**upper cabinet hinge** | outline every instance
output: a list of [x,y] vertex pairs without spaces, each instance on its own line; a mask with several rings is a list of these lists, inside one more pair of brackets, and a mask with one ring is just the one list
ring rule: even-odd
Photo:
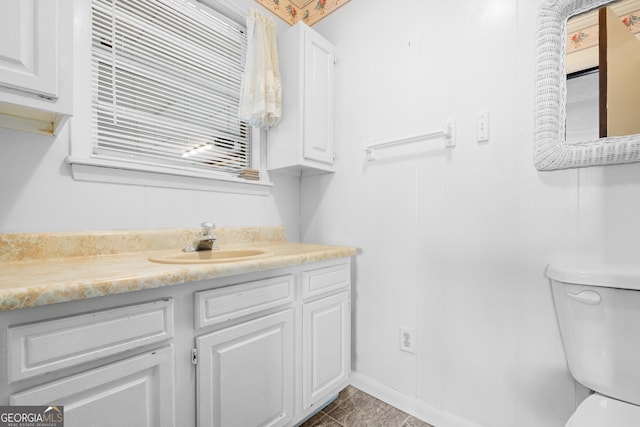
[[193,348],[191,352],[191,362],[193,365],[197,365],[198,363],[198,350],[197,348]]

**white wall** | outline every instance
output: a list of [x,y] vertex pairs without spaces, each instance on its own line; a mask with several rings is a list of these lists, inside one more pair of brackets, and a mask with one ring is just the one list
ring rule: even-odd
[[69,153],[68,124],[57,138],[0,129],[0,144],[2,148],[0,159],[0,233],[23,232],[80,231],[126,229],[177,228],[198,227],[203,220],[212,220],[219,226],[284,225],[287,229],[287,238],[293,241],[299,240],[299,178],[272,174],[271,179],[275,184],[270,196],[257,196],[124,185],[82,182],[74,181],[71,175],[70,166],[63,161]]
[[[386,395],[443,427],[455,424],[454,415],[476,424],[494,427],[562,427],[586,391],[575,384],[567,370],[545,268],[551,261],[611,261],[638,262],[637,242],[640,237],[640,164],[538,173],[532,162],[536,16],[541,0],[438,0],[353,1],[313,27],[337,45],[336,96],[337,174],[302,179],[302,241],[359,245],[353,301],[353,378],[381,395]],[[458,146],[447,152],[439,141],[385,155],[377,162],[367,164],[362,148],[368,138],[383,140],[438,129],[449,116],[458,119]],[[492,140],[486,145],[475,141],[476,112],[490,110]],[[398,351],[400,325],[416,328],[417,348],[416,356]]]

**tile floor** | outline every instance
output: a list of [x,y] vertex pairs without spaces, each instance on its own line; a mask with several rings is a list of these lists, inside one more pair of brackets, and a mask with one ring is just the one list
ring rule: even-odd
[[337,399],[299,427],[434,427],[409,415],[390,405],[375,398],[352,386],[347,386],[339,395]]

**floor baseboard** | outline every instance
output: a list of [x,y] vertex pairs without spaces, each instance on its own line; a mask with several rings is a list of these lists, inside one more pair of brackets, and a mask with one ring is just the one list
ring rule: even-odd
[[453,414],[438,409],[431,406],[412,397],[407,396],[353,370],[350,374],[350,381],[351,385],[415,417],[436,427],[483,427],[479,424],[475,423]]

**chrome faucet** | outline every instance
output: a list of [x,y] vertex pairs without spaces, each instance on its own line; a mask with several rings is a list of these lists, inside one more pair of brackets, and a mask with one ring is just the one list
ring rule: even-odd
[[191,252],[209,250],[219,250],[219,247],[215,246],[214,244],[217,238],[211,234],[211,233],[215,226],[212,222],[203,222],[201,225],[201,231],[199,235],[195,238],[191,245],[188,246],[183,249],[184,252]]

